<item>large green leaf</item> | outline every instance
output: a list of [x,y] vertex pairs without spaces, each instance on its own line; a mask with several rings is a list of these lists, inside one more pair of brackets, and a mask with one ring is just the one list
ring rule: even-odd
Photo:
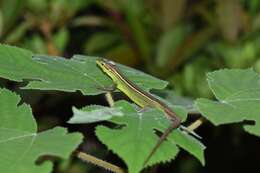
[[[115,107],[111,108],[103,107],[98,107],[92,106],[82,109],[80,113],[81,117],[78,116],[78,111],[74,111],[73,123],[81,123],[92,122],[93,114],[95,111],[97,116],[95,121],[108,120],[109,116],[111,122],[118,124],[120,128],[113,129],[103,126],[97,126],[96,133],[99,139],[110,149],[121,157],[127,164],[130,173],[137,173],[143,169],[143,164],[150,152],[157,142],[159,138],[154,132],[155,129],[163,132],[166,128],[170,126],[170,122],[161,111],[154,109],[149,109],[143,112],[137,112],[134,106],[125,101],[116,102]],[[203,152],[205,148],[200,142],[191,136],[177,129],[170,134],[167,141],[163,142],[159,149],[151,159],[147,165],[148,166],[156,163],[169,161],[175,157],[179,151],[178,145],[199,159],[204,165],[204,159]],[[181,106],[176,106],[174,109],[178,115],[184,120],[186,119],[186,112]]]
[[51,162],[46,162],[41,165],[34,164],[39,156],[50,155],[56,156],[64,158],[68,158],[70,154],[77,146],[82,140],[82,136],[78,134],[67,134],[66,130],[62,128],[56,128],[39,133],[37,133],[37,128],[36,123],[32,115],[30,107],[27,105],[23,104],[17,107],[19,101],[19,97],[13,93],[5,89],[1,89],[0,92],[0,169],[7,173],[44,173],[51,172],[53,166]]
[[255,121],[255,125],[245,125],[244,127],[247,132],[260,136],[260,76],[251,69],[243,70],[229,70],[225,69],[209,73],[207,77],[209,85],[211,89],[218,101],[213,101],[206,99],[199,99],[195,102],[200,112],[209,120],[216,125],[224,124],[229,123],[240,122],[244,120],[251,120]]
[[[11,80],[20,81],[24,79],[29,79],[31,80],[25,88],[30,89],[53,90],[59,90],[72,92],[73,91],[80,90],[83,94],[90,95],[99,94],[104,92],[99,88],[105,88],[111,86],[113,84],[109,77],[102,72],[97,66],[95,62],[97,58],[93,57],[77,55],[73,56],[73,58],[69,60],[60,57],[56,57],[33,55],[30,51],[6,45],[0,45],[0,76]],[[118,64],[118,68],[131,80],[142,88],[148,90],[153,88],[160,89],[164,88],[167,84],[167,82],[158,79],[144,73],[122,65]]]

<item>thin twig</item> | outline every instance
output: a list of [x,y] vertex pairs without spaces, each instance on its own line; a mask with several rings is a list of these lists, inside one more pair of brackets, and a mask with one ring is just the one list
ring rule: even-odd
[[107,170],[111,171],[115,173],[125,173],[125,171],[121,168],[117,166],[103,160],[97,158],[88,154],[78,151],[76,154],[78,158],[79,158],[84,161],[89,162],[98,166]]

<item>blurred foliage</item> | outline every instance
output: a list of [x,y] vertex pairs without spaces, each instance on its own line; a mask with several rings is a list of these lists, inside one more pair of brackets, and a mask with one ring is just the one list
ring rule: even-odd
[[260,4],[258,0],[247,1],[243,0],[202,0],[198,1],[182,0],[166,0],[162,1],[150,0],[75,0],[71,1],[63,0],[28,0],[24,1],[18,0],[2,0],[0,15],[0,36],[1,42],[15,45],[33,50],[35,53],[57,55],[61,55],[69,57],[75,53],[94,55],[105,57],[130,66],[134,66],[161,78],[169,80],[178,93],[195,97],[201,96],[206,97],[211,97],[209,89],[205,87],[205,73],[220,68],[244,68],[253,67],[260,73],[259,44],[260,13],[259,12]]
[[[106,57],[113,60],[142,70],[153,75],[169,81],[177,94],[186,95],[193,97],[213,97],[206,83],[206,72],[221,68],[246,68],[253,67],[256,71],[260,72],[260,28],[260,0],[195,0],[165,0],[161,1],[155,0],[26,0],[0,0],[0,42],[10,44],[29,49],[35,53],[69,57],[75,54],[83,54]],[[71,109],[68,103],[82,105],[78,102],[90,103],[88,99],[73,95],[56,93],[31,93],[22,90],[23,97],[36,105],[34,111],[52,119],[53,124],[55,111],[60,115],[60,110],[64,111],[63,116],[68,116]],[[215,141],[211,134],[205,138],[206,142],[213,141],[211,145],[221,145],[216,147],[225,150],[225,146],[231,146],[226,152],[230,152],[230,157],[240,159],[232,152],[235,145],[227,145],[228,139],[238,139],[231,129],[224,129],[223,133],[227,139]],[[215,164],[209,172],[220,172],[225,165],[220,166],[219,161],[229,164],[231,160],[226,160],[217,149],[208,156],[217,159]],[[61,168],[59,172],[85,172],[89,170],[96,172],[97,168],[87,167],[81,163],[70,164],[68,168]],[[193,169],[194,163],[186,158],[181,158],[184,165],[180,167],[176,163],[172,169],[182,172]],[[93,151],[93,148],[98,148],[96,143],[91,145],[91,141],[88,145],[83,144],[83,148],[90,153],[105,155],[105,151]],[[252,143],[247,143],[251,152],[242,149],[238,151],[243,155],[249,154],[251,158],[255,153],[256,146],[252,147]],[[7,85],[13,87],[10,83],[0,80],[0,86]],[[236,165],[244,165],[244,156],[240,160]],[[232,163],[226,172],[234,172]],[[244,136],[241,141],[250,141],[248,136]],[[100,102],[91,97],[91,103]],[[40,126],[46,128],[43,122]]]

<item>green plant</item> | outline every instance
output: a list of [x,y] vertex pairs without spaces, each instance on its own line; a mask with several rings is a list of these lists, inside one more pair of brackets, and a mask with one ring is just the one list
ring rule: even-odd
[[[95,57],[89,57],[81,55],[75,55],[69,60],[60,57],[56,57],[45,55],[36,55],[27,50],[15,47],[4,45],[0,45],[0,76],[13,81],[21,82],[26,79],[29,83],[21,89],[48,90],[52,90],[70,92],[80,91],[83,95],[96,95],[106,93],[99,89],[113,84],[110,78],[103,73],[95,64]],[[136,106],[126,101],[114,101],[109,93],[106,98],[110,103],[115,102],[114,106],[108,107],[97,105],[87,106],[81,109],[73,108],[74,115],[69,121],[69,123],[92,123],[106,120],[116,125],[110,127],[102,125],[97,126],[95,132],[99,140],[126,162],[129,173],[135,173],[140,172],[143,168],[142,163],[156,142],[158,137],[154,132],[155,129],[161,132],[168,127],[170,122],[166,119],[162,112],[154,109],[144,112],[137,112]],[[63,138],[64,130],[56,129],[36,134],[35,123],[32,119],[28,106],[22,106],[16,107],[18,100],[18,96],[16,96],[6,89],[2,89],[0,95],[0,105],[1,109],[0,114],[0,149],[0,168],[7,170],[6,172],[18,172],[18,168],[24,167],[21,173],[26,169],[26,172],[39,171],[46,172],[45,164],[36,168],[33,163],[38,157],[45,154],[62,156],[61,151],[66,157],[80,141],[79,135],[69,135]],[[209,86],[218,101],[200,98],[193,103],[189,101],[183,103],[182,99],[178,105],[172,103],[171,97],[165,97],[166,101],[181,118],[185,121],[188,114],[192,115],[195,112],[206,118],[215,125],[239,122],[246,120],[254,121],[255,125],[245,124],[244,127],[246,131],[260,137],[259,116],[260,76],[251,69],[241,70],[231,70],[226,69],[208,73],[207,77]],[[175,130],[162,145],[149,162],[147,166],[168,161],[174,158],[179,152],[179,148],[182,148],[196,157],[204,166],[205,162],[204,155],[205,146],[197,139],[179,130]],[[119,67],[129,79],[145,90],[158,89],[157,93],[171,93],[163,90],[168,83],[154,77],[122,65],[118,64]],[[99,160],[91,156],[85,155],[80,151],[75,152],[78,157],[104,167],[113,171],[121,172],[125,170]],[[15,154],[9,154],[8,151],[20,151],[20,145],[13,143],[13,139],[23,145],[23,152],[22,157],[27,159],[13,160]],[[49,147],[45,147],[44,143],[51,139],[55,140],[55,151]],[[201,118],[190,124],[194,130],[201,125]],[[8,166],[15,163],[16,167]],[[40,143],[36,143],[39,136]],[[40,139],[46,134],[46,138]],[[67,141],[71,141],[69,146]]]

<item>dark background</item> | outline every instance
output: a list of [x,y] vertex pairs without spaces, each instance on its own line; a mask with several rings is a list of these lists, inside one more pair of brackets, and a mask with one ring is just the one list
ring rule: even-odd
[[[260,73],[260,1],[255,0],[156,0],[32,0],[1,0],[0,19],[0,42],[30,49],[35,53],[53,55],[69,58],[74,54],[80,54],[105,57],[115,61],[141,70],[165,80],[169,81],[169,89],[173,89],[178,94],[192,99],[203,97],[214,98],[207,85],[205,78],[205,73],[222,68],[247,68],[252,67]],[[202,141],[207,147],[205,152],[206,164],[205,168],[193,157],[183,150],[173,162],[163,165],[158,165],[144,172],[191,172],[230,173],[255,172],[260,170],[260,139],[243,131],[241,124],[224,125],[216,127],[207,122],[196,131],[203,137]],[[26,91],[18,89],[26,83],[16,83],[0,78],[0,86],[16,91],[22,96],[23,101],[31,105],[41,131],[58,125],[68,127],[70,131],[81,131],[88,140],[81,145],[81,150],[125,168],[124,163],[115,155],[108,151],[98,140],[93,133],[96,124],[86,125],[69,125],[65,122],[72,116],[71,106],[79,107],[90,104],[106,104],[103,96],[84,96],[80,93],[71,93],[48,91]],[[54,173],[109,172],[90,164],[82,162],[73,157],[68,163],[57,162]]]

